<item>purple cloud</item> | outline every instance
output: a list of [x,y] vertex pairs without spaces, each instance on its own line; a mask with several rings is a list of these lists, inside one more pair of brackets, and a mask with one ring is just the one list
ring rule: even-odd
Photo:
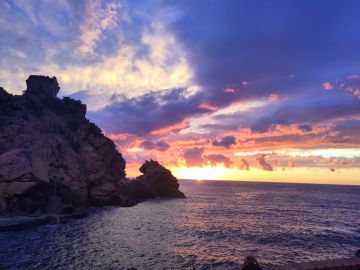
[[208,110],[197,107],[201,102],[201,94],[189,96],[186,95],[186,89],[181,88],[177,88],[167,91],[154,91],[135,98],[125,98],[120,101],[115,101],[101,110],[88,113],[90,119],[97,123],[109,133],[129,133],[139,135],[145,135],[157,130],[180,123],[188,117],[207,112]]
[[203,147],[200,148],[196,147],[191,149],[186,150],[183,154],[183,157],[185,161],[187,166],[191,167],[196,166],[203,166],[204,162],[203,153],[204,155],[205,148]]
[[208,155],[205,157],[210,164],[212,166],[216,166],[218,164],[223,164],[226,168],[230,168],[233,164],[233,161],[229,158],[221,154],[210,154],[212,155]]
[[233,136],[225,136],[223,137],[219,140],[215,139],[212,143],[213,146],[221,146],[226,148],[230,148],[231,145],[235,145],[236,143],[236,138]]
[[241,159],[239,166],[239,169],[244,170],[249,170],[250,168],[248,161],[245,159]]
[[273,171],[273,168],[271,164],[267,163],[265,159],[265,155],[263,155],[256,159],[256,160],[261,169],[263,169],[265,171]]
[[146,140],[141,143],[141,147],[142,147],[147,150],[157,150],[163,152],[169,149],[170,147],[171,146],[167,143],[162,141],[154,142],[147,140]]

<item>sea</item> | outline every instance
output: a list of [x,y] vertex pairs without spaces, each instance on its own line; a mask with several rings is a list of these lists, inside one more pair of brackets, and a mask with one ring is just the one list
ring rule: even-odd
[[42,226],[22,231],[0,233],[0,268],[9,269],[174,269],[235,269],[240,267],[246,255],[255,255],[261,265],[275,265],[325,259],[351,257],[360,247],[360,186],[349,186],[246,182],[180,180],[180,188],[187,195],[187,199],[153,199],[129,208],[109,207],[91,209],[89,217],[64,224]]

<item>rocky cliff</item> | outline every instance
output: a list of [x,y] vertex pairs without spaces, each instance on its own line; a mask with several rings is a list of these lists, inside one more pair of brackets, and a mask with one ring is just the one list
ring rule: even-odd
[[[77,208],[85,208],[89,206],[114,205],[129,206],[147,198],[162,196],[173,197],[185,197],[178,189],[178,181],[171,173],[159,164],[153,161],[145,163],[141,170],[145,174],[133,182],[125,179],[125,160],[117,150],[114,143],[102,134],[102,130],[85,118],[86,106],[80,102],[67,97],[60,99],[56,97],[60,88],[55,78],[31,75],[27,81],[27,88],[21,96],[11,95],[0,87],[0,214],[14,215],[19,214],[70,213]],[[152,170],[145,169],[150,163]]]

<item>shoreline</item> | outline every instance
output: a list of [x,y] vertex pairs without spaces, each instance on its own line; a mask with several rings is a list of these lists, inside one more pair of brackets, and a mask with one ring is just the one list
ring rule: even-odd
[[350,257],[352,258],[335,259],[331,259],[319,261],[313,261],[301,263],[297,263],[291,264],[281,265],[265,267],[262,269],[267,270],[356,270],[360,269],[360,257]]
[[88,212],[84,210],[85,211],[76,211],[70,214],[48,214],[37,216],[0,216],[0,235],[2,232],[15,231],[19,231],[41,226],[48,224],[63,224],[67,222],[72,219],[79,219],[84,218],[88,216]]

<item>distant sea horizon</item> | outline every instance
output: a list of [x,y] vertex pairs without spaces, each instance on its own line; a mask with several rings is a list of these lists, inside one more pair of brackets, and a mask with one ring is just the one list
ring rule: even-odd
[[262,180],[264,181],[250,180],[236,180],[218,179],[214,180],[210,179],[188,179],[180,178],[177,180],[182,181],[191,181],[200,182],[204,181],[219,182],[234,182],[253,183],[261,183],[280,184],[291,184],[310,185],[321,185],[340,186],[347,186],[351,187],[352,186],[356,187],[360,187],[360,183],[358,184],[338,183],[327,183],[307,182],[294,182],[288,181],[290,182],[278,181],[279,182],[274,181],[270,181]]

